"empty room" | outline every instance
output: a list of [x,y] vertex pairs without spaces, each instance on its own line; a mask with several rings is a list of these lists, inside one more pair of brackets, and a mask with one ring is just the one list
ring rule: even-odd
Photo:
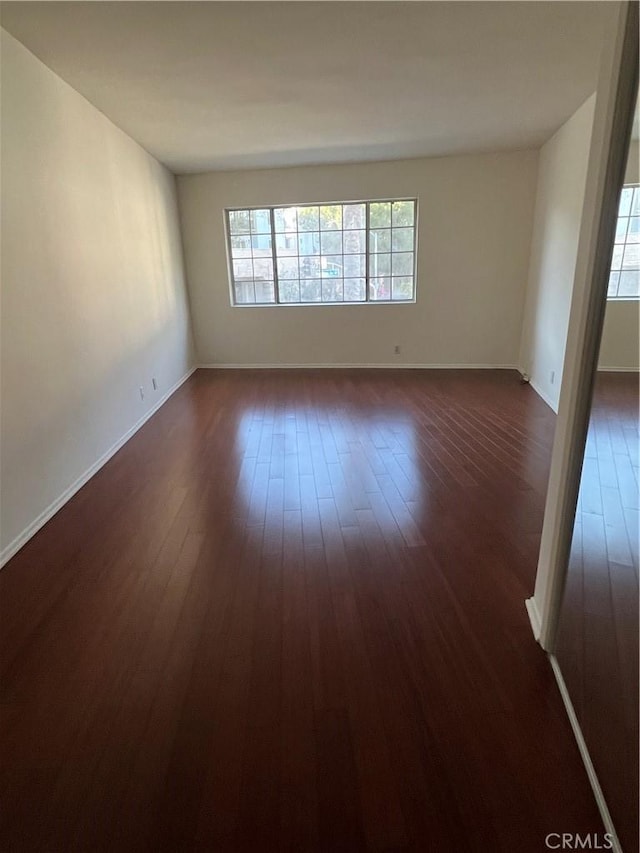
[[2,220],[0,599],[0,849],[12,853],[352,851],[531,853],[548,850],[638,851],[638,427],[640,224],[638,129],[638,8],[635,2],[97,2],[0,2]]

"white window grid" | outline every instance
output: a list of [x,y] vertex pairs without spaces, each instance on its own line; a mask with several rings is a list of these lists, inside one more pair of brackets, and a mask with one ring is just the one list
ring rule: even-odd
[[[381,199],[230,208],[225,209],[225,227],[232,303],[236,306],[394,304],[415,302],[417,257],[417,198],[412,198]],[[322,227],[322,209],[341,208],[341,228]],[[373,205],[390,205],[388,226],[372,223],[371,210]],[[358,225],[345,228],[344,209],[362,207],[365,219]],[[394,205],[411,205],[411,225],[400,224],[394,220]],[[330,292],[333,277],[331,268],[342,267],[341,283],[342,299],[334,293],[325,299],[325,291]],[[318,211],[318,224],[312,227],[300,228],[298,211]],[[344,252],[345,235],[361,234],[361,250]],[[302,291],[304,283],[320,285],[320,298],[304,299]],[[241,232],[232,233],[231,219],[241,213],[249,225]],[[345,298],[346,282],[359,282],[360,298]],[[317,238],[317,246],[303,254],[300,249],[302,236]],[[281,275],[286,265],[279,262],[294,261],[298,268],[297,276]],[[234,256],[234,241],[240,243],[245,240],[244,257]],[[332,250],[323,251],[326,242],[337,237],[343,250],[337,251],[335,241]],[[297,298],[290,298],[285,291],[292,282],[298,285]],[[354,265],[347,275],[345,260],[359,259],[359,272]],[[375,290],[388,280],[389,285],[388,296],[382,296]],[[281,224],[288,215],[295,218],[295,228]],[[262,240],[268,247],[256,250],[254,244]],[[296,243],[295,249],[283,245],[287,239]],[[396,290],[401,284],[404,288],[404,294]],[[237,274],[250,269],[250,275]],[[251,296],[247,299],[243,297],[243,290]]]
[[638,300],[640,296],[640,184],[625,184],[622,190],[619,205],[614,245],[607,296],[608,300]]

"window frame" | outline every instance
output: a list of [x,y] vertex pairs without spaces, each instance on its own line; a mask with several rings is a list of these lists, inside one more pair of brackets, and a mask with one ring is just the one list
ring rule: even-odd
[[[289,203],[225,207],[223,212],[230,304],[234,308],[313,307],[335,307],[373,305],[406,305],[415,304],[417,300],[419,202],[418,196],[408,197],[401,197]],[[365,204],[365,277],[365,300],[326,300],[293,302],[280,300],[275,231],[275,210],[338,205],[345,205]],[[411,275],[413,284],[411,299],[370,299],[370,204],[412,202],[414,207],[413,226],[413,266]],[[252,212],[259,210],[268,210],[270,219],[270,232],[266,232],[271,237],[271,256],[273,267],[274,302],[237,302],[236,297],[236,284],[233,267],[232,236],[230,224],[230,214],[236,211]],[[343,234],[346,229],[342,228],[339,233]],[[392,222],[389,227],[390,232],[393,227]],[[297,230],[296,234],[304,233]]]
[[[613,259],[613,251],[609,267],[609,282],[613,273],[618,273],[618,282],[615,295],[609,295],[609,283],[607,286],[607,291],[606,300],[614,302],[640,302],[640,269],[633,268],[625,270],[621,265],[619,269],[612,269]],[[638,293],[634,295],[619,295],[620,277],[623,272],[636,272],[639,280]],[[628,219],[628,229],[631,218],[638,218],[632,214],[633,199],[636,193],[640,194],[640,183],[636,182],[623,183],[622,192],[626,189],[632,189],[634,192],[627,217],[620,217],[620,203],[616,216],[616,231],[620,219],[624,218]],[[623,246],[623,254],[628,244],[626,231],[624,242],[620,243],[614,241],[614,252],[616,246]]]

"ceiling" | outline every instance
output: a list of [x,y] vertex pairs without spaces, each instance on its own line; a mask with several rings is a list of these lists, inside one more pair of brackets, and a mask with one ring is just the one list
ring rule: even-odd
[[390,159],[540,146],[595,89],[604,22],[615,3],[549,2],[25,2],[1,3],[1,25],[113,121],[176,173],[319,163]]

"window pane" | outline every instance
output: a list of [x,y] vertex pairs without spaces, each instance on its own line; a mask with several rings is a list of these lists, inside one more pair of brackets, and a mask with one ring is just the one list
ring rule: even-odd
[[342,205],[320,206],[320,228],[323,230],[340,230],[342,227]]
[[400,253],[392,255],[392,271],[394,276],[408,276],[413,274],[413,261],[414,257],[413,253]]
[[322,272],[321,274],[323,278],[329,278],[333,277],[335,278],[342,277],[343,275],[342,255],[338,255],[334,256],[327,256],[322,258]]
[[392,280],[392,298],[395,300],[411,300],[413,297],[413,277],[394,277]]
[[320,253],[320,236],[319,232],[304,232],[298,234],[298,239],[299,255],[316,255]]
[[341,254],[343,250],[343,236],[341,231],[326,231],[321,233],[321,248],[322,254]]
[[321,282],[318,278],[313,280],[301,280],[300,284],[301,302],[317,302],[321,301]]
[[615,243],[624,243],[626,237],[629,220],[628,218],[619,217],[616,224]]
[[343,232],[343,250],[345,254],[350,253],[364,253],[366,250],[366,235],[364,230],[356,230],[352,231]]
[[362,204],[343,205],[343,229],[364,229],[366,226],[366,206],[363,202]]
[[274,282],[261,280],[262,281],[255,281],[256,303],[275,303],[275,289]]
[[279,294],[280,302],[283,303],[300,302],[300,284],[298,280],[279,280]]
[[364,277],[366,274],[366,259],[365,255],[345,255],[343,259],[344,273],[345,277]]
[[294,255],[298,255],[298,235],[295,233],[278,233],[275,235],[276,243],[276,252],[278,256]]
[[398,277],[396,277],[391,279],[391,293],[392,299],[396,299],[400,301],[407,299],[413,299],[413,276],[404,276]]
[[231,237],[231,246],[232,256],[235,258],[251,257],[251,238],[248,236]]
[[387,276],[391,275],[391,254],[378,254],[376,255],[372,255],[370,261],[370,273],[372,277]]
[[390,229],[377,229],[370,232],[370,242],[369,247],[371,253],[384,252],[391,252],[391,233]]
[[271,251],[272,243],[270,234],[252,234],[251,241],[254,256],[261,253],[271,255]]
[[633,194],[633,187],[626,187],[622,189],[619,208],[619,216],[629,216]]
[[245,234],[250,232],[250,218],[249,211],[244,210],[240,211],[229,211],[229,226],[231,235]]
[[298,258],[279,257],[277,261],[278,273],[278,280],[287,279],[297,279],[299,276]]
[[398,227],[413,226],[414,222],[414,201],[401,201],[392,203],[392,224]]
[[621,268],[623,255],[624,251],[624,245],[615,245],[613,251],[611,269],[614,270],[618,270]]
[[637,297],[640,292],[640,273],[635,270],[633,271],[623,271],[620,276],[618,291],[618,296],[623,297]]
[[300,278],[307,278],[311,279],[320,278],[321,272],[321,263],[319,257],[303,257],[299,259],[300,271]]
[[610,274],[607,297],[615,297],[617,294],[620,275],[620,272],[611,272]]
[[394,228],[392,234],[392,250],[395,252],[413,251],[414,228]]
[[297,213],[295,207],[290,207],[288,208],[276,208],[274,211],[274,227],[276,232],[293,232],[297,231]]
[[234,286],[235,296],[235,302],[238,304],[251,304],[255,303],[255,297],[254,284],[252,280],[244,280],[242,281],[236,281]]
[[636,187],[634,190],[634,194],[631,209],[631,216],[640,216],[640,187]]
[[391,204],[388,202],[372,202],[370,205],[370,228],[387,227],[391,227]]
[[632,243],[636,243],[640,242],[640,217],[635,217],[630,219],[629,224],[627,235],[627,242]]
[[254,258],[253,262],[254,274],[254,280],[262,279],[273,280],[274,277],[273,272],[273,263],[271,257],[267,258]]
[[319,230],[319,208],[316,206],[312,207],[297,207],[298,227],[298,231],[315,231]]
[[251,258],[245,258],[237,259],[233,258],[233,277],[236,282],[242,279],[247,279],[252,280],[254,276],[253,271],[253,263]]
[[322,302],[343,301],[343,280],[340,278],[324,278],[322,281]]
[[271,232],[270,215],[270,209],[258,209],[251,211],[251,229],[252,233],[267,234]]
[[622,269],[640,269],[640,244],[636,244],[628,243],[625,248],[624,252],[624,256],[622,264]]
[[370,278],[370,301],[382,301],[390,299],[390,278]]
[[364,278],[344,278],[344,297],[345,301],[365,301],[366,297],[366,284]]

